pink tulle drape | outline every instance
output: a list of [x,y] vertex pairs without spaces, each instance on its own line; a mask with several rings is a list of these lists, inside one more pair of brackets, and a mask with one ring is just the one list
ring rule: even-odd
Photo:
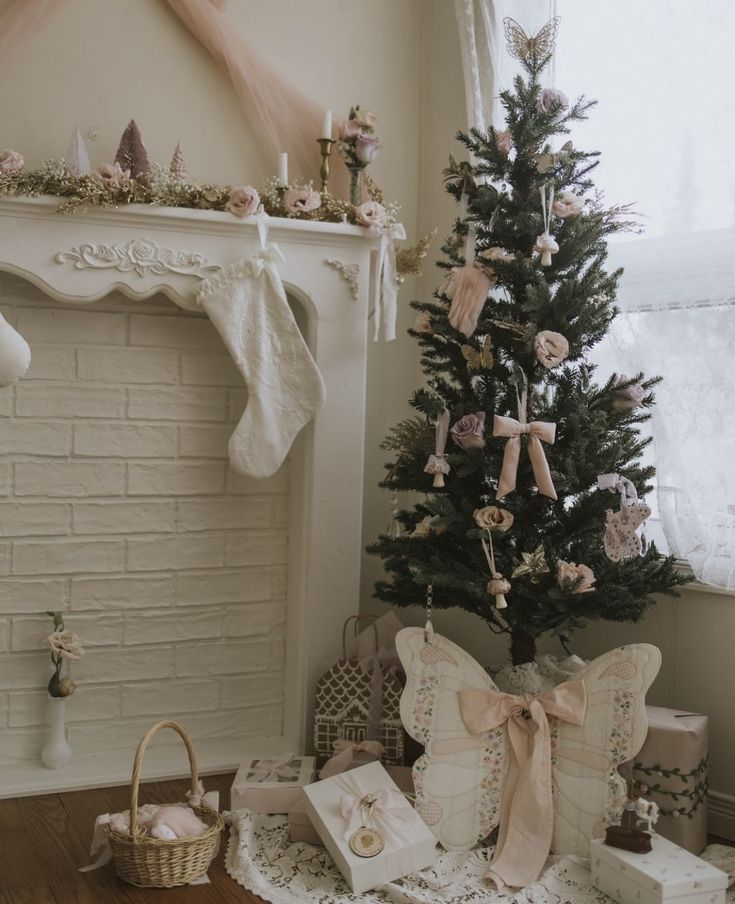
[[[316,139],[320,136],[324,108],[287,83],[270,64],[261,59],[234,29],[225,12],[227,0],[165,0],[171,8],[217,63],[228,72],[248,122],[252,124],[264,153],[276,172],[278,153],[284,151],[289,154],[290,174],[297,178],[313,179],[317,187],[320,158]],[[0,54],[3,60],[13,51],[17,50],[55,15],[66,6],[67,0],[0,0]],[[337,185],[344,191],[347,185],[344,165],[333,166],[332,186]],[[337,162],[334,153],[331,162]]]

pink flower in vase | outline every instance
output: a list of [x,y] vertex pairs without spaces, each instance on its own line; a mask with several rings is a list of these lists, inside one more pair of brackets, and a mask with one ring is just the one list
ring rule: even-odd
[[311,189],[289,189],[284,193],[283,200],[284,206],[288,212],[294,214],[311,212],[321,206],[321,198],[319,193]]
[[104,187],[111,191],[119,190],[123,188],[130,179],[130,170],[123,170],[118,162],[111,164],[107,163],[100,165],[94,174],[95,179],[102,183]]
[[369,111],[361,111],[358,106],[355,111],[355,117],[353,121],[363,128],[372,129],[377,123],[377,116],[373,113]]
[[242,218],[255,214],[260,204],[260,197],[256,189],[250,186],[241,186],[232,189],[227,203],[224,208],[236,216]]
[[378,153],[380,147],[378,139],[363,133],[359,133],[356,138],[355,149],[355,155],[362,163],[367,164],[373,162]]
[[5,149],[0,155],[0,173],[8,174],[21,171],[24,166],[24,158],[20,153],[10,149]]
[[339,139],[344,142],[350,141],[358,136],[362,131],[362,125],[355,119],[342,120],[339,130]]

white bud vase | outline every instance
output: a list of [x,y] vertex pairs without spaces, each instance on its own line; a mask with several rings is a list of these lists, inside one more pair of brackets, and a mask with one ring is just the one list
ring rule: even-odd
[[65,722],[66,697],[53,697],[49,695],[48,700],[48,727],[49,731],[47,741],[41,752],[41,758],[44,765],[50,769],[56,769],[64,767],[70,762],[72,755],[72,750],[67,740]]

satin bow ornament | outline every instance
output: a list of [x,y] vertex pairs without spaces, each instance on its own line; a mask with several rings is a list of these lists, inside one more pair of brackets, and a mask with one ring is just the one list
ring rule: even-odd
[[325,764],[319,772],[319,778],[322,780],[346,771],[356,757],[361,753],[368,754],[359,765],[363,765],[370,761],[381,760],[385,750],[383,744],[375,740],[366,740],[358,743],[339,738],[334,741],[334,754]]
[[493,880],[499,888],[529,886],[537,880],[551,848],[554,815],[552,791],[551,736],[548,716],[576,725],[582,725],[586,714],[586,690],[583,680],[571,680],[537,696],[519,696],[487,690],[467,689],[459,690],[459,705],[462,718],[469,732],[479,736],[506,723],[510,749],[510,760],[504,788],[498,841],[487,877]]
[[554,500],[557,496],[543,448],[542,442],[552,445],[555,440],[556,425],[550,422],[534,421],[528,423],[509,417],[494,415],[493,437],[508,437],[505,449],[497,491],[498,499],[516,490],[517,474],[521,448],[521,436],[526,435],[528,439],[528,452],[532,467],[535,481],[540,493]]
[[399,223],[391,223],[380,225],[376,223],[367,229],[369,235],[380,238],[377,268],[378,277],[375,281],[374,296],[375,314],[374,341],[378,341],[382,324],[385,341],[394,341],[396,336],[397,298],[397,280],[398,276],[394,241],[406,239],[405,227]]
[[349,838],[362,824],[364,809],[362,802],[367,793],[376,798],[370,810],[370,821],[373,828],[382,835],[387,847],[401,848],[411,843],[411,830],[415,820],[414,811],[400,792],[389,789],[376,790],[363,786],[352,772],[348,772],[333,779],[343,793],[340,802],[340,812],[346,824],[345,838]]
[[258,782],[296,781],[300,773],[289,764],[296,758],[294,754],[290,753],[278,759],[266,759],[258,760],[256,766],[247,776],[247,781]]

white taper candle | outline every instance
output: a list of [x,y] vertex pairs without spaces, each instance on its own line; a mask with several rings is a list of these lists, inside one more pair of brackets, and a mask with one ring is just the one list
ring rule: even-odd
[[331,109],[327,109],[324,115],[324,117],[321,137],[327,139],[332,139],[332,113]]
[[279,163],[278,180],[281,186],[288,186],[288,153],[282,152],[279,156]]

